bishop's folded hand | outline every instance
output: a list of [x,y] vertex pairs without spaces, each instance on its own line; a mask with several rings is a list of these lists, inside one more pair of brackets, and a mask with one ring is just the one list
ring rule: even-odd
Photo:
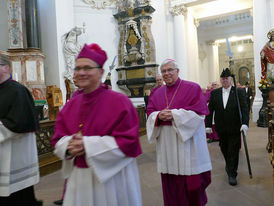
[[78,133],[73,135],[71,140],[69,142],[67,149],[70,155],[73,156],[80,156],[86,153],[85,152],[83,141],[83,136],[80,134]]
[[159,119],[163,121],[172,121],[173,118],[171,110],[167,109],[162,110],[159,114]]

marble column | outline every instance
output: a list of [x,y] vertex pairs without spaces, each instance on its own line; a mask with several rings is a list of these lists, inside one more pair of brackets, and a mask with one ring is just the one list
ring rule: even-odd
[[254,59],[255,85],[256,93],[252,109],[253,113],[252,114],[252,118],[253,122],[257,121],[259,117],[259,111],[262,105],[262,101],[263,101],[262,97],[261,92],[258,88],[258,84],[261,78],[261,69],[260,56],[260,52],[267,41],[268,41],[267,36],[268,31],[271,29],[270,19],[268,17],[272,16],[269,12],[271,11],[268,5],[266,5],[270,2],[267,0],[254,0],[253,3],[253,24],[254,46]]
[[176,5],[172,7],[171,7],[170,11],[174,18],[174,52],[175,60],[177,61],[180,72],[179,74],[180,78],[184,79],[188,79],[187,62],[187,50],[186,39],[185,22],[185,18],[184,16],[187,11],[183,4],[179,4],[181,5]]
[[40,39],[39,24],[39,20],[38,9],[37,0],[28,0],[26,1],[25,2],[25,7],[26,25],[27,43],[27,47],[30,48],[35,48],[39,49],[40,47]]
[[209,78],[209,83],[211,82],[218,81],[219,83],[219,75],[220,77],[219,70],[219,55],[218,44],[217,44],[212,41],[208,43],[210,48],[209,49],[209,56],[211,56],[211,58],[209,58],[209,64],[208,62],[209,70],[209,74],[208,72]]

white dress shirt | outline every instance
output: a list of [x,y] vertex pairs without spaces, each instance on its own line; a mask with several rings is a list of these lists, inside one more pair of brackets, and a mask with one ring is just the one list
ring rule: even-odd
[[223,104],[225,110],[227,103],[231,88],[231,85],[230,87],[226,89],[224,88],[222,88],[222,92]]

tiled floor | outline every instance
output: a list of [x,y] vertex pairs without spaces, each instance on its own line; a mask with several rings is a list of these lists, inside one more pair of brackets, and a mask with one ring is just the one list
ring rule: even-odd
[[[208,144],[211,156],[213,166],[212,175],[212,184],[207,188],[208,202],[207,206],[274,206],[274,188],[272,180],[272,168],[269,161],[269,156],[265,148],[267,141],[267,128],[259,128],[253,123],[251,123],[247,137],[249,152],[253,174],[253,179],[249,179],[244,150],[242,147],[240,154],[240,160],[238,173],[238,185],[234,187],[230,186],[227,181],[227,177],[224,171],[224,161],[219,148],[218,143],[214,142],[215,143]],[[143,149],[143,153],[138,159],[143,202],[143,206],[163,206],[161,186],[160,177],[156,170],[155,153],[155,149],[154,145],[149,145],[145,136],[140,137]],[[44,206],[53,206],[53,201],[59,199],[61,195],[63,186],[63,180],[61,177],[60,172],[55,172],[55,173],[42,177],[40,183],[35,186],[37,199],[44,199]]]

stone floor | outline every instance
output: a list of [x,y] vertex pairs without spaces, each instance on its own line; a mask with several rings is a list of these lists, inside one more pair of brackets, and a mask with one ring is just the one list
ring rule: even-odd
[[[212,174],[212,184],[207,188],[208,202],[207,206],[274,206],[274,189],[272,179],[272,168],[269,161],[269,156],[265,148],[267,141],[267,128],[259,128],[253,123],[251,123],[247,137],[250,158],[253,175],[253,179],[250,179],[249,176],[243,147],[242,150],[241,148],[238,175],[238,185],[233,187],[228,184],[226,175],[224,171],[224,161],[217,142],[208,144],[210,152],[213,167]],[[143,149],[143,153],[138,159],[143,202],[143,206],[163,206],[161,186],[160,177],[156,170],[155,153],[155,145],[149,145],[145,136],[140,137]],[[59,199],[61,195],[63,186],[63,179],[62,179],[59,171],[43,177],[35,187],[37,198],[44,200],[44,206],[53,206],[53,201]]]

